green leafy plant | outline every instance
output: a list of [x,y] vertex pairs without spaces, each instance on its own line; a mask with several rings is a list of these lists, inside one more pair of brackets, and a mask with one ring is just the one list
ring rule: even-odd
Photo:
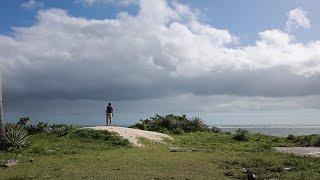
[[3,136],[2,139],[3,146],[8,150],[18,149],[22,149],[30,144],[30,139],[27,132],[23,127],[15,125],[7,124],[5,128],[5,131]]
[[[130,128],[137,128],[137,129],[153,131],[165,133],[180,134],[187,132],[208,131],[210,131],[210,129],[201,119],[196,117],[191,119],[189,119],[184,115],[180,116],[172,115],[174,114],[170,114],[165,116],[156,115],[153,117],[148,118],[150,119],[141,120]],[[216,130],[218,129],[214,129],[214,131]]]
[[285,138],[290,141],[295,140],[297,138],[293,135],[291,134],[287,136],[289,137]]
[[26,125],[25,128],[27,130],[28,134],[32,135],[45,132],[48,127],[49,127],[47,123],[41,122],[37,123],[39,124],[33,125]]
[[30,120],[30,117],[21,117],[18,122],[17,125],[21,126],[25,126]]
[[45,131],[46,134],[51,135],[55,135],[59,137],[60,137],[64,136],[68,134],[74,130],[78,128],[78,126],[62,124],[55,124],[51,126],[46,128]]
[[38,133],[38,130],[36,126],[34,125],[26,125],[25,128],[29,135],[33,135]]
[[248,141],[249,139],[249,132],[247,130],[241,129],[237,129],[235,132],[234,136],[233,134],[233,139],[237,141]]
[[209,131],[215,133],[221,133],[222,132],[220,128],[214,126],[210,128]]
[[295,143],[299,146],[303,146],[307,147],[312,146],[316,147],[320,147],[320,135],[318,134],[313,134],[311,135],[302,136],[298,136],[292,141]]

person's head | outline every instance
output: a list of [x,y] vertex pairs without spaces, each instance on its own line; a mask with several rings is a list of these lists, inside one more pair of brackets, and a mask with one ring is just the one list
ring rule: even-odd
[[111,103],[108,103],[108,106],[111,106]]

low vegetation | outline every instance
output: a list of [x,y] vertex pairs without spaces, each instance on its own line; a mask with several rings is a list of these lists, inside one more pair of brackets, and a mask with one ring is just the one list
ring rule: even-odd
[[[65,137],[68,139],[73,140],[75,139],[85,141],[101,141],[109,147],[129,146],[128,140],[122,138],[116,134],[111,132],[105,131],[98,131],[86,129],[80,129],[79,126],[63,124],[57,124],[49,125],[46,123],[40,122],[36,125],[27,125],[30,119],[28,118],[20,118],[19,122],[15,124],[6,124],[4,136],[0,138],[0,149],[3,151],[15,151],[24,149],[31,144],[30,138],[40,136],[49,139],[53,137]],[[40,148],[36,147],[36,149],[30,151],[34,152],[38,152]]]
[[[162,131],[170,134],[176,140],[166,142],[166,144],[156,144],[143,140],[145,148],[135,148],[130,146],[128,142],[112,132],[90,130],[68,125],[48,125],[44,123],[40,123],[31,128],[27,125],[24,126],[31,144],[16,149],[0,151],[0,167],[2,162],[14,161],[18,159],[19,163],[9,168],[0,168],[1,179],[122,179],[166,179],[246,179],[254,175],[259,179],[318,179],[320,172],[318,167],[320,163],[320,158],[302,157],[279,153],[273,150],[273,146],[294,146],[298,145],[309,146],[317,145],[319,135],[278,137],[259,134],[253,134],[241,129],[234,133],[227,133],[204,126],[202,122],[192,123],[185,121],[193,121],[181,116],[168,116],[155,118],[144,124],[148,130]],[[178,128],[182,129],[183,133],[173,133]],[[181,125],[174,125],[176,121],[182,121]],[[23,126],[12,126],[21,128]],[[144,123],[140,122],[138,126]]]
[[215,127],[211,128],[210,128],[199,118],[195,117],[195,118],[188,119],[185,115],[180,116],[172,115],[174,114],[170,114],[165,116],[156,115],[153,117],[148,118],[150,119],[141,120],[130,128],[135,128],[143,130],[153,131],[170,134],[182,134],[185,132],[194,132],[201,131],[199,132],[209,131],[218,132],[221,130]]
[[116,146],[121,147],[129,146],[129,141],[126,139],[121,138],[118,134],[112,132],[100,130],[84,129],[79,129],[71,133],[70,137],[94,141],[102,141],[106,143],[108,143],[113,146],[116,147]]
[[288,141],[293,143],[297,145],[298,146],[310,147],[311,146],[316,147],[320,147],[320,135],[318,134],[312,134],[314,135],[301,136],[297,136],[297,137],[293,135],[289,135],[287,138]]
[[234,136],[233,134],[233,139],[239,141],[248,141],[249,139],[249,132],[247,130],[241,129],[237,129],[235,132]]

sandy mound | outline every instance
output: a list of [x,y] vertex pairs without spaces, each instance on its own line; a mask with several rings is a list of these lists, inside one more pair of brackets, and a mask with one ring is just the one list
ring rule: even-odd
[[117,133],[122,137],[129,140],[129,142],[136,146],[140,147],[143,146],[140,142],[139,144],[139,138],[145,138],[149,140],[157,143],[161,143],[165,138],[172,139],[171,137],[165,134],[161,133],[153,132],[149,131],[141,130],[130,128],[121,127],[111,126],[97,126],[95,127],[88,127],[89,129],[102,130],[108,130],[108,131]]
[[276,150],[283,153],[289,153],[301,156],[309,156],[320,157],[320,148],[318,147],[275,147],[275,151]]

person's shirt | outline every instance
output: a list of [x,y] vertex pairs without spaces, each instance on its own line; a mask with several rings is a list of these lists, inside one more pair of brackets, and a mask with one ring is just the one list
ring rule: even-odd
[[106,112],[107,114],[112,113],[113,113],[113,109],[112,106],[107,106]]

